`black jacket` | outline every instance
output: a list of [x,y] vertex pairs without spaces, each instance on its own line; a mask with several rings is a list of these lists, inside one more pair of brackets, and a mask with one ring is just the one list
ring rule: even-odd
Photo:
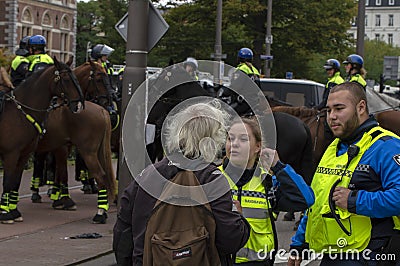
[[[164,178],[168,180],[174,177],[179,170],[176,166],[169,164],[169,160],[165,158],[161,161],[148,167],[126,188],[121,197],[121,202],[117,220],[114,229],[113,247],[119,265],[142,265],[142,263],[146,225],[157,199],[146,192],[138,183],[154,181],[155,171],[158,171]],[[206,184],[216,179],[217,183],[214,189],[226,191],[222,196],[210,202],[210,203],[216,223],[216,245],[219,251],[221,262],[226,265],[225,255],[234,254],[246,243],[249,237],[249,225],[245,219],[238,213],[232,211],[232,200],[228,182],[218,169],[216,165],[210,164],[206,168],[194,172],[200,184]],[[151,186],[159,196],[165,183],[153,182]],[[125,256],[130,248],[132,251],[131,258]],[[209,191],[205,190],[207,196],[212,195],[214,191]],[[127,239],[128,234],[131,229],[131,239]]]

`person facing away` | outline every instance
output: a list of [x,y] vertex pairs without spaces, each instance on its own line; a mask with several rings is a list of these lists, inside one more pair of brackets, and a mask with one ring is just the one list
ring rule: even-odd
[[[278,153],[274,150],[267,148],[262,149],[262,139],[261,130],[257,120],[253,118],[242,118],[233,122],[229,130],[226,145],[226,156],[220,168],[230,184],[235,205],[247,220],[251,227],[250,237],[246,244],[236,253],[234,265],[273,265],[275,257],[271,251],[278,250],[277,233],[274,222],[273,211],[279,210],[294,211],[303,210],[309,207],[314,201],[314,196],[310,187],[306,184],[301,176],[296,174],[291,166],[280,163]],[[273,159],[270,169],[274,176],[268,175],[266,166]],[[273,191],[275,196],[271,197]],[[285,188],[281,191],[281,186]]]
[[189,57],[184,61],[183,66],[185,70],[193,79],[198,80],[199,80],[197,73],[198,67],[198,63],[196,59],[192,57]]
[[49,66],[49,65],[53,65],[54,63],[53,59],[47,54],[45,50],[46,46],[46,39],[44,36],[40,35],[34,35],[29,38],[28,43],[29,55],[27,58],[30,62],[28,75],[32,74],[32,73],[43,69]]
[[28,47],[28,41],[31,36],[25,36],[20,40],[19,47],[16,51],[16,56],[11,63],[11,69],[10,71],[11,81],[14,87],[17,87],[25,78],[28,71],[30,61],[26,58],[29,54]]
[[[400,140],[398,136],[391,132],[380,127],[374,117],[369,115],[366,93],[358,83],[346,82],[333,87],[327,100],[327,119],[330,127],[335,137],[334,141],[329,145],[320,162],[315,173],[311,186],[314,191],[316,199],[314,205],[310,207],[301,222],[291,244],[292,254],[287,265],[299,265],[302,258],[298,254],[305,248],[324,254],[320,265],[376,265],[378,256],[400,252]],[[359,257],[345,256],[345,252],[358,251]],[[360,256],[365,253],[368,257]]]
[[315,107],[316,109],[320,110],[326,107],[326,105],[329,93],[331,89],[335,86],[344,82],[344,79],[341,77],[340,72],[340,64],[338,60],[334,59],[328,59],[323,66],[326,71],[327,77],[328,75],[328,80],[325,86],[325,89],[323,95],[322,101],[319,105]]
[[[188,169],[187,162],[202,166],[193,171],[201,186],[213,182],[211,189],[204,189],[208,199],[216,225],[215,238],[215,244],[219,254],[221,265],[229,265],[230,255],[236,253],[247,241],[249,237],[249,226],[245,218],[232,209],[233,204],[228,182],[219,170],[214,162],[218,153],[224,145],[226,136],[225,127],[228,115],[217,106],[211,103],[197,103],[186,107],[178,112],[169,119],[166,128],[166,148],[167,156],[160,161],[147,167],[124,191],[121,198],[117,221],[114,227],[113,249],[115,252],[118,265],[143,265],[144,244],[147,222],[167,180],[172,179],[178,172]],[[149,187],[153,189],[151,194],[147,192]],[[162,175],[162,179],[156,179],[157,175]]]
[[365,90],[367,84],[365,80],[365,77],[367,73],[365,69],[363,67],[364,60],[363,59],[360,55],[354,54],[350,54],[347,58],[343,63],[345,65],[346,75],[347,73],[346,81],[355,82],[359,83],[364,89]]
[[237,69],[238,69],[242,71],[246,74],[260,87],[260,74],[256,67],[255,68],[252,64],[253,58],[253,52],[251,49],[247,48],[241,48],[238,52],[238,57],[237,55],[238,60],[238,64]]

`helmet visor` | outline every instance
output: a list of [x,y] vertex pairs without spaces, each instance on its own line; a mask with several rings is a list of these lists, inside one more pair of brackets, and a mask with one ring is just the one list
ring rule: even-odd
[[106,45],[104,45],[100,53],[102,55],[104,55],[109,56],[114,50],[114,49]]

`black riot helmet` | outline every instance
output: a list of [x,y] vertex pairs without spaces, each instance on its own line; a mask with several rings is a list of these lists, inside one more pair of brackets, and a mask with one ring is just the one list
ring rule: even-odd
[[19,47],[15,53],[16,55],[23,56],[27,56],[29,54],[28,47],[28,43],[31,36],[25,36],[20,40]]

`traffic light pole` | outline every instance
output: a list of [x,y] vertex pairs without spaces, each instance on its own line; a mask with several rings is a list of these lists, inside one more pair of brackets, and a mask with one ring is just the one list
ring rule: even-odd
[[[147,42],[148,38],[148,24],[149,0],[130,0],[129,3],[128,14],[129,18],[128,23],[128,29],[126,51],[126,65],[124,73],[122,96],[121,117],[121,121],[123,121],[129,100],[138,88],[146,79],[146,73],[148,46]],[[133,175],[139,174],[137,173],[131,173],[128,168],[124,154],[122,142],[120,143],[119,164],[119,172],[118,195],[121,196],[123,191],[133,179]],[[134,115],[129,116],[136,120],[137,130],[135,131],[136,137],[138,137],[144,141],[144,108],[139,106],[135,107],[137,110]],[[133,163],[134,169],[143,169],[145,166],[145,154],[138,154]],[[122,131],[121,129],[120,134],[122,141]],[[128,147],[134,149],[136,147]],[[119,127],[122,128],[123,124]]]
[[[266,35],[266,56],[271,56],[271,51],[272,37],[271,33],[272,15],[272,0],[267,0],[267,16]],[[270,64],[270,62],[268,62],[272,59],[266,59],[264,69],[266,79],[270,77],[270,70],[271,70],[269,66]]]

